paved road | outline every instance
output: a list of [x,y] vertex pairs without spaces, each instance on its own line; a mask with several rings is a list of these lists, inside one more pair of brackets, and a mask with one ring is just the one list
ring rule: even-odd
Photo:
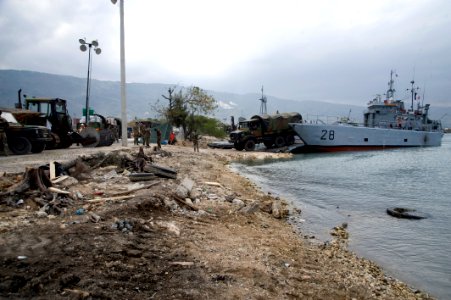
[[[65,149],[45,150],[43,152],[36,154],[18,155],[0,156],[0,172],[15,173],[20,173],[24,171],[26,167],[36,167],[47,163],[50,161],[62,162],[71,160],[81,155],[89,155],[101,151],[109,151],[123,148],[120,141],[119,143],[115,143],[111,146],[107,147],[89,148],[84,148],[80,146],[73,145],[69,148]],[[128,147],[138,147],[133,145],[133,140],[128,140]]]

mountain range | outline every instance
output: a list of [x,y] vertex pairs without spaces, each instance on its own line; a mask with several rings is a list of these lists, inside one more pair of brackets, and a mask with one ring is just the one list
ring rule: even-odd
[[[68,100],[68,109],[72,117],[81,117],[82,109],[86,107],[86,90],[87,82],[86,78],[18,70],[0,70],[0,107],[13,108],[18,99],[18,90],[22,88],[22,94],[31,97],[61,98]],[[299,112],[306,120],[319,115],[323,120],[327,117],[331,120],[336,117],[350,116],[353,120],[361,122],[365,107],[361,106],[314,101],[298,101],[290,99],[284,99],[272,96],[267,96],[267,113],[284,112]],[[167,101],[162,95],[168,95],[168,88],[180,89],[184,87],[169,83],[165,84],[157,83],[127,83],[126,87],[127,101],[127,119],[158,118],[157,113],[152,109],[158,100],[162,105],[167,105]],[[262,93],[238,94],[206,90],[204,91],[214,97],[218,103],[218,107],[213,116],[226,123],[230,122],[230,117],[234,116],[236,121],[239,117],[247,118],[260,113]],[[89,106],[101,115],[120,117],[121,104],[120,95],[120,81],[106,81],[91,79],[90,88]],[[451,127],[451,107],[436,107],[432,105],[430,110],[431,118],[436,119],[446,115],[442,120],[444,127]]]

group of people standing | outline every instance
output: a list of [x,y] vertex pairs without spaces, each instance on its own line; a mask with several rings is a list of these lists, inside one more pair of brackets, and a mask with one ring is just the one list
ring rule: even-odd
[[[150,140],[152,133],[151,127],[145,124],[137,122],[133,127],[132,131],[134,139],[134,144],[139,145],[142,138],[142,143],[146,148],[150,147]],[[190,134],[190,139],[193,143],[193,147],[195,152],[199,152],[199,144],[201,137],[196,130]],[[157,136],[156,143],[157,141],[157,149],[161,149],[162,135],[162,131],[158,128],[154,128]],[[168,144],[173,146],[176,142],[176,138],[175,134],[172,130],[169,135]]]
[[[133,129],[134,144],[138,146],[140,142],[140,138],[142,138],[143,145],[147,148],[150,147],[151,130],[150,126],[146,126],[145,124],[136,123]],[[158,128],[155,129],[155,130],[157,138],[157,148],[161,150],[162,131]],[[175,135],[172,131],[169,137],[169,144],[174,144],[175,142]]]

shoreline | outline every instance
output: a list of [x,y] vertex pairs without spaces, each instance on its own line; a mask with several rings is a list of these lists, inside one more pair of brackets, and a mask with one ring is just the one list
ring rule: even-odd
[[[403,270],[403,265],[399,268],[387,261],[386,257],[375,251],[369,251],[371,243],[365,240],[370,236],[360,234],[356,234],[356,228],[360,226],[358,217],[350,219],[351,213],[354,217],[353,211],[346,211],[335,209],[335,205],[332,209],[326,209],[325,206],[315,206],[312,201],[315,196],[309,195],[310,202],[304,202],[302,194],[290,193],[283,189],[283,182],[277,182],[282,185],[275,185],[268,176],[259,174],[258,169],[259,163],[255,164],[250,163],[244,166],[237,164],[234,169],[255,182],[266,192],[270,192],[272,195],[284,198],[292,205],[302,210],[301,216],[293,216],[289,218],[289,223],[300,230],[302,237],[316,244],[322,244],[332,242],[334,237],[331,233],[331,229],[343,223],[350,224],[348,228],[350,236],[349,244],[347,244],[345,249],[358,256],[371,261],[380,267],[384,273],[405,283],[414,289],[418,289],[422,291],[429,291],[434,289],[427,285],[421,276],[416,272]],[[272,167],[264,167],[262,171],[266,174]],[[439,296],[429,294],[429,296],[436,298],[442,298]],[[440,295],[440,291],[435,291]]]
[[[94,240],[108,232],[110,239],[105,241],[106,245],[121,248],[119,256],[112,259],[109,251],[96,253],[98,259],[106,257],[105,266],[97,266],[103,275],[96,274],[106,283],[111,276],[116,276],[118,267],[130,265],[131,271],[124,267],[123,273],[133,277],[142,272],[140,263],[145,265],[153,276],[151,284],[136,277],[142,297],[167,298],[192,298],[201,296],[215,298],[277,298],[304,297],[316,299],[332,298],[383,299],[432,299],[429,295],[413,289],[396,279],[384,274],[383,270],[367,259],[360,258],[346,248],[346,230],[336,228],[337,239],[329,243],[319,245],[305,238],[287,220],[274,213],[274,207],[285,208],[284,200],[265,193],[254,182],[229,169],[230,162],[243,159],[258,160],[272,158],[288,158],[287,154],[255,152],[249,153],[230,150],[201,148],[200,153],[193,153],[191,147],[177,146],[166,146],[162,148],[172,154],[168,157],[153,156],[155,163],[175,169],[178,173],[178,180],[163,180],[159,187],[136,193],[134,198],[121,202],[87,206],[86,210],[98,214],[103,220],[99,223],[83,223],[75,225],[67,225],[67,221],[76,219],[73,214],[37,220],[30,217],[35,211],[15,210],[1,213],[1,223],[16,223],[17,226],[0,226],[4,257],[19,242],[11,237],[26,237],[32,233],[51,239],[61,246],[68,231],[72,233],[73,239],[81,239],[89,245],[93,240],[86,240],[80,235],[84,233]],[[41,295],[59,295],[76,293],[68,290],[80,290],[92,296],[103,295],[113,297],[137,297],[136,290],[125,284],[117,286],[119,294],[109,294],[107,286],[90,282],[82,273],[92,273],[94,261],[83,262],[69,271],[80,280],[73,286],[50,290],[44,288]],[[193,212],[180,207],[169,210],[164,206],[159,206],[152,200],[161,196],[166,202],[167,191],[175,189],[185,177],[194,182],[192,199],[195,206],[205,213]],[[132,236],[110,231],[111,224],[116,220],[125,218],[134,219],[136,223],[142,223]],[[53,266],[41,264],[37,257],[29,263],[35,269],[51,270]],[[13,266],[4,264],[0,269],[11,276],[14,270]],[[170,222],[179,230],[172,234],[169,224],[160,222]],[[123,151],[136,152],[138,146],[130,146]],[[153,250],[151,257],[154,264],[149,265],[148,248]],[[90,246],[77,254],[89,255]],[[32,232],[28,232],[30,225],[25,222],[31,220],[34,228]],[[59,227],[50,235],[48,228]],[[133,250],[125,247],[132,240]],[[98,151],[112,151],[101,147]],[[88,194],[86,183],[84,193]]]

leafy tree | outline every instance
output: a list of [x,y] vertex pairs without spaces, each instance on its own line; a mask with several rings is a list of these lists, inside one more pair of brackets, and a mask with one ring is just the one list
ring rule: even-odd
[[200,128],[199,120],[196,120],[196,117],[202,114],[211,114],[217,107],[216,100],[199,87],[190,87],[184,92],[182,89],[175,93],[175,88],[168,88],[168,96],[162,94],[162,97],[169,101],[168,106],[163,106],[157,100],[157,104],[152,108],[155,110],[161,115],[165,117],[171,124],[178,127],[182,127],[185,139],[191,136],[192,133]]
[[189,114],[189,117],[186,122],[187,127],[185,133],[185,138],[190,137],[193,132],[199,129],[200,125],[196,120],[195,117],[202,114],[208,114],[213,112],[217,107],[216,101],[213,97],[209,95],[203,90],[198,87],[190,87],[187,91],[185,95],[186,102]]
[[225,129],[227,125],[224,124],[220,121],[214,118],[210,118],[205,116],[200,115],[198,116],[194,116],[194,121],[196,129],[197,130],[199,134],[213,136],[219,138],[223,138],[227,136],[226,131]]

